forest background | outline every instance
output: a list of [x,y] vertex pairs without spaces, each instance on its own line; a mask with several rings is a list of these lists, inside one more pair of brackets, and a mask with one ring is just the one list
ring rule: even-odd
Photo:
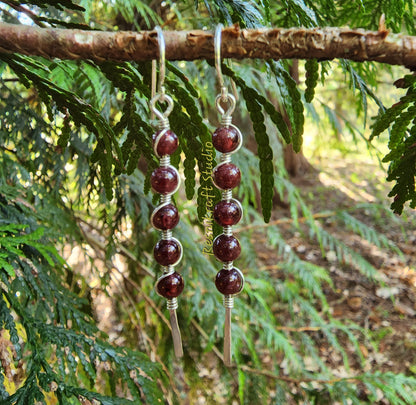
[[[169,120],[182,145],[172,160],[183,176],[185,185],[175,199],[182,215],[175,234],[185,248],[180,271],[187,282],[178,311],[186,354],[182,362],[174,359],[164,300],[157,296],[153,286],[160,272],[151,255],[157,236],[148,221],[156,200],[149,192],[149,175],[158,164],[151,151],[152,123],[148,107],[151,90],[151,62],[127,62],[50,59],[17,51],[0,53],[0,324],[0,396],[3,404],[176,404],[414,404],[416,400],[416,330],[412,325],[415,314],[415,158],[415,77],[408,68],[370,62],[359,63],[346,60],[236,60],[224,62],[223,73],[234,80],[240,97],[234,118],[244,135],[244,146],[233,159],[243,174],[237,194],[244,207],[245,218],[236,231],[244,250],[238,264],[246,276],[246,287],[236,300],[233,327],[234,366],[225,369],[221,353],[224,320],[221,299],[212,282],[220,263],[203,253],[205,202],[198,174],[205,169],[204,148],[219,120],[214,108],[218,85],[212,61],[168,62],[166,87],[176,104]],[[213,29],[219,21],[227,26],[237,23],[242,28],[277,27],[343,27],[415,35],[413,0],[379,1],[283,0],[278,2],[226,0],[204,1],[20,1],[0,1],[0,22],[43,27],[91,30],[151,30],[158,23],[166,30]]]

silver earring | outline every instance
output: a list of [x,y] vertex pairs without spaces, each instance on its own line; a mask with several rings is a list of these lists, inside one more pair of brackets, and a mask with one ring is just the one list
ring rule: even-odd
[[[182,245],[176,238],[172,237],[172,230],[179,222],[179,212],[171,200],[171,196],[179,189],[180,179],[177,169],[170,164],[170,155],[174,153],[178,146],[178,136],[170,130],[168,117],[173,108],[173,99],[166,93],[164,85],[165,73],[165,43],[161,27],[156,26],[155,30],[157,31],[159,48],[159,84],[157,93],[150,101],[150,110],[157,118],[158,122],[157,127],[158,131],[153,136],[153,149],[155,154],[160,160],[160,166],[151,173],[151,182],[152,190],[161,195],[160,203],[154,210],[151,217],[151,222],[154,228],[161,231],[161,238],[154,247],[154,259],[163,267],[163,274],[157,281],[155,287],[157,293],[167,299],[167,305],[170,315],[170,322],[175,354],[178,358],[183,356],[182,340],[178,323],[176,310],[178,306],[177,298],[183,290],[184,282],[182,276],[173,269],[181,261],[183,250]],[[156,102],[168,104],[163,112],[157,108]],[[152,74],[153,79],[157,76]]]
[[[240,255],[241,247],[238,239],[233,236],[232,226],[237,224],[242,216],[242,206],[238,201],[232,198],[232,189],[240,185],[241,173],[237,166],[231,163],[231,155],[239,150],[242,144],[242,135],[240,131],[232,122],[232,116],[236,103],[236,99],[233,95],[228,93],[221,70],[221,38],[223,25],[219,24],[216,29],[214,40],[215,64],[221,90],[220,94],[216,98],[216,107],[221,116],[220,125],[213,134],[212,139],[213,146],[221,153],[220,162],[213,170],[213,184],[222,191],[222,200],[215,205],[213,215],[216,222],[223,227],[223,232],[213,242],[213,252],[217,259],[223,262],[223,267],[216,275],[215,284],[219,292],[223,294],[223,303],[226,310],[224,330],[224,364],[230,367],[232,358],[231,347],[231,311],[234,305],[234,296],[242,291],[244,284],[244,277],[241,271],[233,265],[233,261]],[[221,104],[229,105],[225,111]]]

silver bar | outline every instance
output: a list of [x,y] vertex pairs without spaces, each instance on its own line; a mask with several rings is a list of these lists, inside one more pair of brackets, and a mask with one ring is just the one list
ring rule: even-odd
[[181,335],[178,323],[177,317],[176,310],[170,310],[170,321],[172,332],[172,336],[174,348],[175,355],[178,359],[179,358],[183,357],[183,349]]
[[232,356],[231,349],[231,316],[232,308],[228,307],[226,307],[225,319],[224,330],[224,351],[223,349],[224,364],[227,368],[231,366],[231,360]]

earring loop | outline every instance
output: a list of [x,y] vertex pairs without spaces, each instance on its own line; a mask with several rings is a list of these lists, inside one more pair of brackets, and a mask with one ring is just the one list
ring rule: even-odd
[[[165,122],[172,111],[173,109],[173,100],[170,96],[165,94],[166,93],[158,93],[150,100],[149,104],[151,111],[159,119],[160,123],[165,123]],[[167,106],[164,112],[160,111],[156,106],[157,101],[166,102]]]
[[[236,104],[236,100],[234,96],[230,94],[227,94],[224,100],[224,96],[220,93],[216,98],[216,105],[217,111],[221,114],[223,123],[223,120],[225,125],[229,125],[231,121],[230,122],[231,116],[235,109]],[[221,102],[229,102],[230,105],[226,111],[221,105]]]

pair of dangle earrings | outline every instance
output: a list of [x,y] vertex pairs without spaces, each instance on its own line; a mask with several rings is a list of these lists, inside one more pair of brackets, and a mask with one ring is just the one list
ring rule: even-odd
[[[223,294],[223,303],[226,310],[224,332],[224,362],[226,366],[231,366],[231,313],[234,303],[234,296],[243,290],[244,277],[241,271],[233,265],[233,261],[240,255],[241,247],[238,239],[233,236],[232,226],[238,223],[242,216],[242,208],[240,203],[232,197],[232,189],[239,185],[241,177],[240,169],[231,162],[231,155],[240,149],[242,142],[242,135],[239,129],[232,124],[232,115],[237,101],[234,96],[228,93],[221,70],[221,37],[223,25],[219,24],[216,29],[214,39],[215,64],[221,91],[216,98],[216,108],[221,116],[220,125],[213,134],[212,139],[213,146],[220,154],[220,163],[213,169],[212,176],[213,183],[222,193],[222,199],[215,205],[213,213],[214,220],[223,228],[223,232],[213,240],[213,252],[216,258],[223,263],[223,268],[217,273],[215,284],[219,292]],[[176,357],[183,357],[182,341],[176,313],[178,306],[177,298],[184,289],[183,277],[173,268],[181,261],[183,250],[181,243],[172,236],[172,231],[179,221],[179,214],[170,197],[178,190],[180,183],[179,173],[170,163],[170,155],[174,153],[178,146],[178,137],[170,130],[168,117],[173,108],[173,100],[166,92],[164,87],[165,69],[165,43],[161,27],[155,27],[158,39],[160,64],[159,71],[159,84],[157,92],[150,101],[150,111],[158,118],[157,131],[153,136],[153,150],[161,165],[151,173],[151,184],[153,191],[160,194],[160,203],[154,210],[151,217],[152,226],[161,232],[161,238],[154,247],[154,259],[163,267],[163,274],[157,281],[155,287],[157,293],[167,299],[174,349]],[[163,112],[156,107],[157,102],[168,104]],[[224,110],[223,105],[229,106]]]

